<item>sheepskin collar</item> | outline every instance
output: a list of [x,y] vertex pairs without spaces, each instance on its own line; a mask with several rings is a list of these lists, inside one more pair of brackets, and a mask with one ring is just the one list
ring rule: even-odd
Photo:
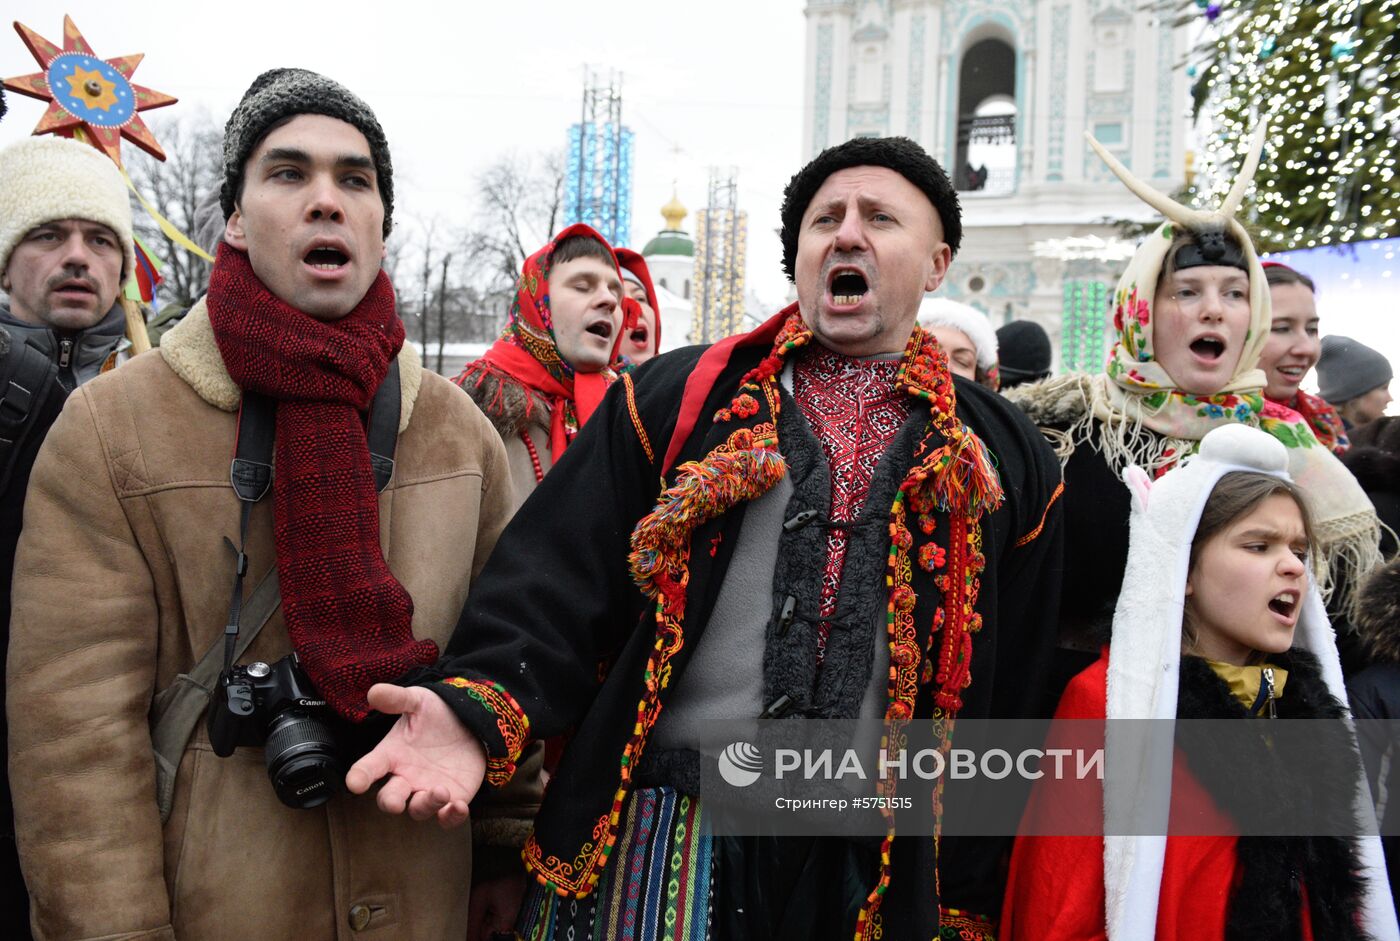
[[[239,408],[242,392],[227,371],[218,349],[205,301],[202,297],[179,323],[164,335],[158,349],[171,369],[192,387],[203,400],[222,411],[233,412]],[[408,426],[422,380],[422,358],[411,344],[405,343],[398,354],[400,370],[401,402],[399,433],[403,433]]]

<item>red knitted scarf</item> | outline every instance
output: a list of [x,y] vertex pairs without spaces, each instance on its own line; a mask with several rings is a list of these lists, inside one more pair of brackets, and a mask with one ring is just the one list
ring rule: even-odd
[[370,713],[365,694],[373,683],[397,679],[414,666],[433,662],[439,653],[433,641],[415,641],[411,631],[413,600],[389,570],[380,547],[378,505],[362,416],[405,340],[388,277],[382,271],[358,306],[340,320],[322,321],[285,304],[261,283],[244,253],[221,244],[206,301],[216,341],[229,375],[240,388],[276,399],[274,498],[274,535],[284,612],[291,641],[312,681],[338,714],[358,722]]

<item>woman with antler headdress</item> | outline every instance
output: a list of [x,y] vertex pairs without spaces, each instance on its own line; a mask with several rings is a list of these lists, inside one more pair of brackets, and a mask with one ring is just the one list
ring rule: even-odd
[[[1111,620],[1127,557],[1129,498],[1118,477],[1124,467],[1134,463],[1157,477],[1197,450],[1201,438],[1212,429],[1235,421],[1264,429],[1287,447],[1290,473],[1312,502],[1320,545],[1318,574],[1325,593],[1335,585],[1346,586],[1380,563],[1378,522],[1366,495],[1299,414],[1264,398],[1265,375],[1257,366],[1270,329],[1270,293],[1250,238],[1235,216],[1256,169],[1265,134],[1262,127],[1256,132],[1239,177],[1217,211],[1195,210],[1182,206],[1138,179],[1088,134],[1089,144],[1131,191],[1166,218],[1142,243],[1116,287],[1111,316],[1116,339],[1104,373],[1071,374],[1016,388],[1008,394],[1044,431],[1064,461],[1066,482],[1067,566],[1061,630],[1067,644],[1095,652]],[[1346,599],[1337,598],[1333,609],[1343,610]]]

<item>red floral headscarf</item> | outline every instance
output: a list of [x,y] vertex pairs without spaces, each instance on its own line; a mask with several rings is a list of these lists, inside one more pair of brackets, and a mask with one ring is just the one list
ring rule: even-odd
[[472,363],[454,380],[461,386],[490,374],[512,379],[548,400],[551,407],[550,451],[552,459],[557,461],[578,431],[596,409],[615,374],[609,369],[596,373],[577,373],[560,355],[554,331],[548,292],[548,278],[555,247],[570,237],[582,236],[594,239],[612,251],[606,240],[592,228],[579,222],[562,230],[550,242],[524,261],[508,321],[499,338],[481,358]]

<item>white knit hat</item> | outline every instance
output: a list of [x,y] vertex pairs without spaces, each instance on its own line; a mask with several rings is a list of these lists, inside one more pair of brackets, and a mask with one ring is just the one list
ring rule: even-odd
[[996,334],[986,315],[976,308],[943,298],[926,297],[921,303],[917,317],[919,325],[926,329],[935,326],[951,328],[963,332],[972,343],[977,353],[977,367],[982,372],[988,372],[998,362],[998,347]]
[[6,268],[11,254],[27,233],[44,223],[65,219],[81,219],[103,224],[115,233],[123,249],[122,283],[134,275],[136,263],[128,189],[114,163],[95,148],[66,138],[44,136],[28,138],[0,150],[0,272]]

